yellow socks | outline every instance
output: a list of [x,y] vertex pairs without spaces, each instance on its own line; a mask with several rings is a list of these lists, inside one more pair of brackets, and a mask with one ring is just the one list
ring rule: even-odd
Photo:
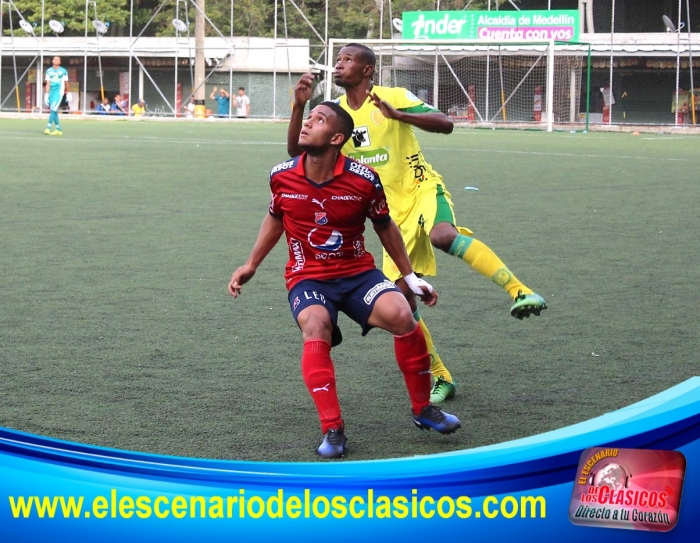
[[435,380],[441,377],[450,383],[454,382],[450,373],[443,363],[435,348],[431,335],[424,321],[417,310],[414,313],[414,317],[417,321],[423,332],[428,349],[431,361],[431,365],[430,370]]
[[495,283],[508,292],[514,301],[517,297],[519,292],[526,294],[533,294],[532,290],[527,287],[514,275],[494,252],[484,243],[474,238],[460,234],[455,239],[450,247],[449,254],[459,257],[479,273],[489,278]]

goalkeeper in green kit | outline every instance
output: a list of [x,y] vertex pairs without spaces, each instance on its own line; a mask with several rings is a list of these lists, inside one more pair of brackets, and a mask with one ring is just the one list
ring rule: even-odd
[[[61,57],[55,56],[52,60],[52,66],[46,70],[45,81],[45,104],[49,107],[50,111],[48,122],[44,133],[48,135],[57,136],[61,136],[62,132],[58,114],[58,110],[62,102],[65,94],[67,102],[71,102],[71,96],[69,91],[68,76],[66,69],[61,66]],[[52,125],[56,128],[52,131]]]

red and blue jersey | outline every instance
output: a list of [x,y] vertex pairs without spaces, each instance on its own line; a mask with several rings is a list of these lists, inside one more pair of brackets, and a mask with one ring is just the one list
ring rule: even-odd
[[376,171],[339,153],[332,179],[320,184],[311,181],[306,177],[304,169],[304,154],[279,164],[273,168],[270,175],[271,199],[269,214],[282,219],[289,250],[289,260],[284,270],[288,290],[303,279],[328,280],[355,275],[375,268],[374,257],[365,249],[364,234],[366,218],[380,224],[390,220],[389,211],[381,182]]

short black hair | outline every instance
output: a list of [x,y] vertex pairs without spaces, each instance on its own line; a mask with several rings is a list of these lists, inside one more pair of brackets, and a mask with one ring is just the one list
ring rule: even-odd
[[341,124],[341,132],[344,137],[343,145],[351,136],[354,129],[354,122],[350,114],[337,103],[333,101],[324,101],[317,105],[328,107],[335,113]]
[[366,64],[371,66],[376,67],[376,56],[373,50],[366,46],[358,43],[350,43],[343,46],[343,48],[347,48],[351,47],[360,50],[360,57],[364,60]]
[[241,86],[241,87],[238,88],[238,90],[245,90],[245,88]]

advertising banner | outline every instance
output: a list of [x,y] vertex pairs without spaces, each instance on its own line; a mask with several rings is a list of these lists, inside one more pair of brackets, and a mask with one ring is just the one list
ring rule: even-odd
[[580,19],[578,10],[532,10],[499,12],[489,11],[444,11],[402,12],[402,39],[441,40],[449,39],[501,41],[508,42],[535,41],[578,41],[580,29]]

